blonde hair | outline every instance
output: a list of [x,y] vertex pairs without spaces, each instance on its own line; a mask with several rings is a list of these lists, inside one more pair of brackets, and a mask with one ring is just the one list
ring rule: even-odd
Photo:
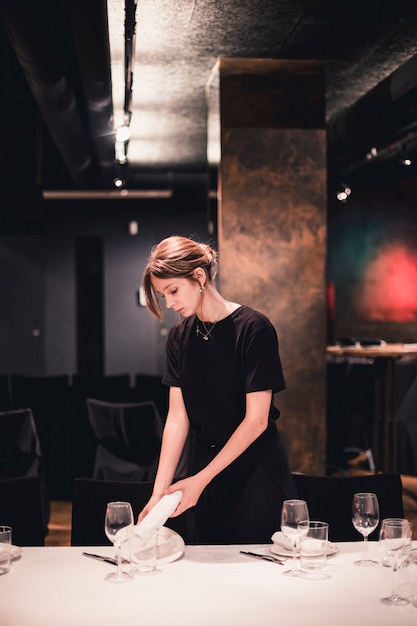
[[163,316],[161,306],[156,292],[151,281],[152,276],[163,279],[170,278],[186,278],[192,280],[196,280],[193,276],[195,268],[201,268],[205,271],[208,283],[213,282],[217,274],[218,264],[217,252],[207,244],[200,243],[188,238],[179,236],[170,236],[152,248],[142,279],[142,286],[144,290],[146,305],[150,312],[162,321]]

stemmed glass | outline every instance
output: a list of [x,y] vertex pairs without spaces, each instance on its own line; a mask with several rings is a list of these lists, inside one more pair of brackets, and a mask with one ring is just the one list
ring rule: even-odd
[[356,493],[353,498],[352,507],[352,523],[356,530],[364,536],[364,551],[362,559],[355,561],[353,564],[368,567],[373,566],[377,566],[378,562],[367,557],[368,539],[368,535],[372,533],[376,528],[379,522],[379,504],[376,494],[372,493]]
[[388,605],[395,606],[406,605],[410,603],[410,598],[400,596],[396,589],[397,587],[397,571],[405,562],[410,556],[412,544],[412,532],[410,523],[404,519],[386,519],[381,531],[380,542],[381,552],[384,564],[393,568],[393,582],[391,595],[381,598],[381,602]]
[[116,501],[107,503],[105,519],[105,533],[108,538],[115,546],[117,550],[117,571],[106,574],[105,581],[119,583],[134,580],[134,577],[128,572],[122,570],[121,561],[121,545],[129,540],[130,536],[130,528],[133,524],[133,513],[131,505],[129,502]]
[[308,527],[306,527],[301,531],[298,526],[299,521],[309,521],[309,513],[306,501],[297,499],[292,499],[283,501],[281,517],[281,529],[285,537],[291,541],[293,553],[292,568],[284,571],[283,574],[294,576],[299,576],[301,570],[297,561],[297,551],[299,544],[301,533],[306,535],[308,531]]

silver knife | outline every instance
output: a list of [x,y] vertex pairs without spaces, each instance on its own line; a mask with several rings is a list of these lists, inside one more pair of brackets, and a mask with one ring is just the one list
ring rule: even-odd
[[271,555],[259,554],[248,551],[240,551],[240,553],[246,555],[263,560],[269,561],[275,563],[282,565],[284,564],[284,561],[275,557]]
[[82,554],[90,558],[115,565],[117,565],[117,561],[116,559],[111,557],[107,557],[95,554],[84,552]]

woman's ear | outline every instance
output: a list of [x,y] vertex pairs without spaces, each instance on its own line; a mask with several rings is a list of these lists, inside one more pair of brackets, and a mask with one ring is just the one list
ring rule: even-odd
[[199,282],[201,288],[204,288],[207,278],[204,269],[199,267],[194,270],[193,274],[193,278],[197,281]]

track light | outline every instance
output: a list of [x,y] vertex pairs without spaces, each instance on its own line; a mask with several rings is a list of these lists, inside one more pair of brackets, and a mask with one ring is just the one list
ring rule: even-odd
[[336,193],[336,196],[339,201],[345,203],[351,194],[352,192],[351,188],[345,183],[341,183]]
[[404,157],[400,159],[400,163],[406,167],[408,167],[412,166],[413,162],[412,161],[409,157]]
[[116,130],[116,141],[119,142],[126,142],[130,139],[131,135],[131,133],[130,129],[128,125],[125,124],[121,126]]

